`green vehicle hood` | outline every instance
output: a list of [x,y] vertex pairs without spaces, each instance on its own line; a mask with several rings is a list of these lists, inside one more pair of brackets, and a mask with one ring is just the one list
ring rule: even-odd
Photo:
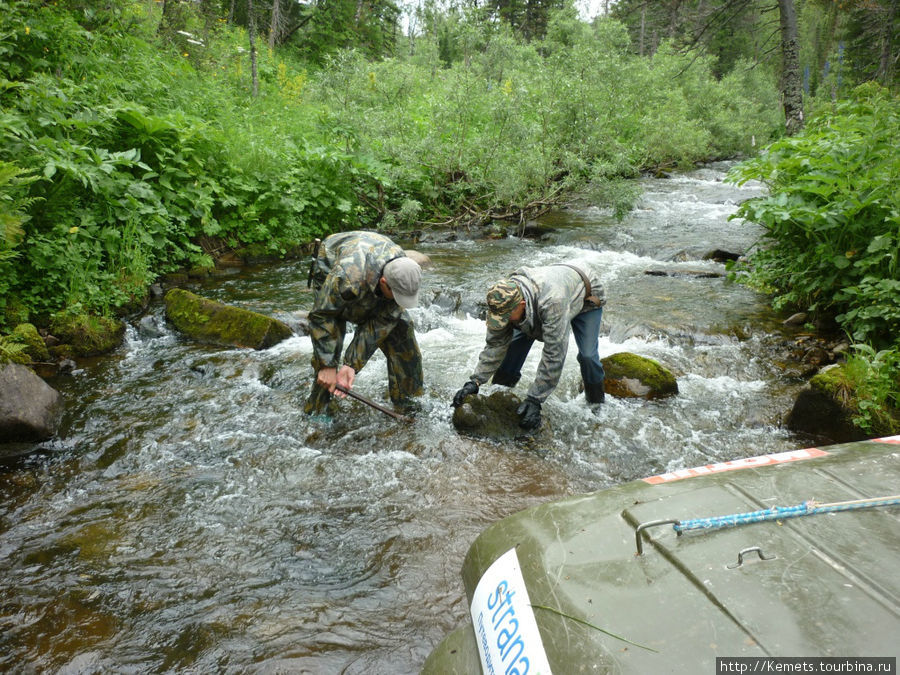
[[[495,562],[513,549],[549,668],[558,673],[593,672],[714,672],[716,656],[896,656],[900,650],[900,509],[890,505],[677,534],[671,524],[646,526],[654,521],[681,521],[797,505],[811,500],[820,505],[900,494],[900,436],[723,463],[640,480],[602,491],[546,504],[509,516],[485,530],[470,547],[461,570],[470,606],[479,583]],[[478,633],[469,621],[450,634],[427,659],[424,673],[478,673],[482,668],[477,640],[489,641],[482,625]],[[481,606],[479,625],[494,618],[503,641],[512,637],[499,626],[501,614]],[[524,672],[505,660],[495,672]],[[637,554],[636,531],[641,524],[642,555]],[[524,621],[528,612],[520,607],[518,617]],[[503,655],[512,659],[511,643]]]

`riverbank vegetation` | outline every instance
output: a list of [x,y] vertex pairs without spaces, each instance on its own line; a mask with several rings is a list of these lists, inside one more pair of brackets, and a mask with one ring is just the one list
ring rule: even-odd
[[851,338],[856,348],[844,371],[849,387],[859,396],[858,423],[871,430],[900,431],[900,420],[884,415],[886,409],[900,410],[900,212],[900,160],[896,151],[900,137],[900,100],[872,81],[853,90],[846,99],[824,105],[816,111],[802,134],[776,141],[764,153],[737,166],[730,177],[740,184],[754,178],[768,185],[768,195],[743,202],[734,216],[764,225],[763,242],[745,264],[738,266],[751,284],[773,295],[774,307],[801,310],[820,320],[831,321]]
[[[48,326],[53,315],[114,314],[141,305],[153,280],[178,268],[210,267],[224,253],[250,258],[291,253],[316,237],[350,226],[399,231],[478,227],[497,219],[522,224],[580,191],[623,217],[636,197],[629,177],[681,168],[712,159],[752,155],[785,134],[784,74],[791,53],[806,67],[807,111],[835,109],[838,117],[854,84],[875,79],[896,92],[896,18],[890,2],[844,3],[800,2],[793,43],[767,29],[775,6],[786,16],[790,1],[724,0],[702,3],[606,2],[610,13],[585,22],[571,3],[508,2],[461,5],[424,2],[401,23],[401,7],[382,0],[319,3],[111,0],[101,4],[79,0],[0,0],[0,328],[8,330],[26,321]],[[827,288],[813,303],[815,312],[838,311],[853,338],[872,346],[897,317],[871,306],[898,295],[878,264],[898,241],[887,232],[847,249],[841,227],[822,227],[810,239],[795,239],[796,274],[781,289],[773,282],[764,253],[756,272],[783,304],[803,304],[813,288]],[[823,122],[804,136],[784,139],[744,171],[747,179],[811,150],[832,122]],[[886,92],[873,116],[886,144],[897,128],[881,115],[896,108],[896,97]],[[774,243],[794,236],[758,205],[743,216],[762,219]],[[888,190],[898,183],[896,165],[872,179]],[[836,148],[859,131],[850,125],[832,132]],[[842,255],[847,262],[836,276],[827,266]],[[866,216],[875,230],[878,216],[871,209]]]

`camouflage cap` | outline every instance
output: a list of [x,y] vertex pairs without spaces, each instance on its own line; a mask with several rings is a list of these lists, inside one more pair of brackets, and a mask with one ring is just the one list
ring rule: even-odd
[[495,283],[487,292],[487,302],[488,308],[487,325],[488,329],[498,330],[504,328],[509,321],[509,316],[524,298],[515,282],[509,279],[505,279]]

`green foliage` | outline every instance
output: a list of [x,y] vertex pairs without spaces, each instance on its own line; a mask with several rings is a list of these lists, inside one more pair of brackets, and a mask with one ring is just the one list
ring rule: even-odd
[[565,0],[490,0],[483,5],[486,17],[500,19],[524,40],[529,41],[543,38],[547,30],[549,20],[555,10],[569,11],[574,15],[575,11],[574,4]]
[[[781,125],[775,88],[757,73],[716,81],[704,60],[691,64],[691,58],[669,51],[659,52],[651,62],[628,54],[628,32],[617,22],[600,21],[589,27],[564,11],[552,15],[546,41],[523,45],[505,25],[482,24],[470,15],[455,14],[452,42],[443,41],[444,33],[418,41],[412,57],[372,63],[356,53],[344,52],[308,81],[304,100],[319,111],[319,133],[348,152],[373,157],[371,176],[376,182],[366,189],[363,203],[375,208],[373,226],[385,217],[389,226],[397,221],[398,209],[410,198],[422,204],[422,214],[441,221],[465,211],[503,213],[546,200],[551,195],[595,181],[617,180],[653,167],[683,165],[751,150],[754,142],[766,141]],[[620,215],[628,211],[625,191],[612,189],[614,183],[594,192],[607,195]],[[773,105],[770,110],[756,100],[763,93]],[[439,54],[444,67],[435,68],[433,58]]]
[[870,345],[858,344],[842,370],[849,381],[849,385],[855,396],[857,412],[853,417],[854,424],[872,434],[892,435],[900,432],[900,349],[876,351]]
[[[652,2],[645,0],[616,0],[610,7],[612,16],[628,27],[635,51],[643,55],[652,55],[669,39],[680,51],[701,53],[712,59],[711,66],[716,76],[723,77],[740,69],[742,63],[752,60],[756,67],[778,68],[779,32],[772,26],[778,24],[779,4],[766,0],[707,0]],[[900,12],[896,12],[896,0],[855,0],[836,2],[829,0],[793,0],[797,14],[801,64],[807,68],[807,92],[813,95],[843,95],[843,91],[868,80],[874,80],[895,90],[900,82],[900,72],[897,68],[897,36],[900,32]]]
[[26,171],[18,167],[13,163],[0,160],[0,326],[4,323],[3,318],[9,314],[9,295],[14,267],[13,259],[20,255],[19,247],[25,235],[24,225],[29,219],[27,211],[37,201],[27,196],[28,185],[37,179]]
[[858,87],[852,99],[840,102],[811,120],[804,134],[773,143],[764,154],[735,168],[731,181],[761,180],[770,188],[767,196],[745,201],[734,216],[762,224],[765,229],[764,243],[752,258],[752,280],[774,291],[776,307],[800,306],[825,316],[833,316],[854,339],[876,345],[894,345],[900,330],[900,198],[900,165],[896,151],[900,121],[900,101],[875,84]]
[[76,303],[68,306],[63,310],[54,314],[50,318],[49,326],[54,335],[71,348],[74,354],[82,356],[89,356],[107,353],[116,347],[121,341],[125,331],[124,322],[97,315],[83,313],[82,306]]
[[864,2],[855,2],[849,12],[845,27],[847,42],[847,57],[850,73],[857,81],[874,80],[896,91],[900,84],[900,69],[897,64],[897,37],[900,33],[900,13],[897,9],[896,0],[868,0]]
[[769,5],[749,0],[738,2],[723,0],[707,0],[703,2],[646,2],[642,0],[617,0],[611,7],[612,15],[628,27],[636,50],[643,54],[653,54],[669,39],[680,49],[699,49],[711,58],[714,72],[721,76],[734,69],[735,64],[749,55],[767,51],[773,41],[778,41],[773,32],[766,26],[771,20],[765,13],[771,9]]
[[[307,62],[319,64],[342,50],[349,49],[358,50],[371,58],[379,58],[394,51],[399,32],[400,7],[391,0],[329,0],[329,2],[303,3],[280,0],[278,4],[281,21],[276,22],[274,40],[278,45],[289,39],[292,48]],[[256,23],[260,32],[265,33],[272,29],[272,2],[256,3]],[[236,21],[244,27],[248,26],[245,7],[238,7]]]
[[21,357],[23,361],[27,358],[29,362],[48,362],[50,357],[47,347],[35,326],[29,323],[23,323],[16,326],[8,338],[10,341],[19,343],[24,346],[24,353]]
[[[102,17],[85,6],[77,8],[94,30],[90,32],[74,21],[71,14],[47,6],[36,11],[30,2],[2,2],[0,37],[0,84],[2,144],[0,148],[0,300],[4,307],[26,307],[26,314],[46,315],[70,304],[103,314],[141,299],[156,275],[171,268],[211,262],[201,243],[223,241],[234,247],[253,244],[259,249],[282,253],[309,239],[340,226],[353,209],[353,186],[361,167],[347,155],[278,133],[278,118],[273,133],[253,134],[273,106],[254,111],[243,105],[241,69],[226,70],[231,43],[197,61],[216,71],[202,77],[188,62],[189,54],[169,55],[135,36],[122,33],[126,4]],[[285,75],[268,59],[266,71],[279,86],[276,111],[302,88],[302,77]],[[235,77],[219,84],[218,72],[224,69]]]
[[0,335],[0,366],[8,363],[29,364],[31,360],[27,353],[27,346],[12,336],[6,335]]
[[[245,247],[283,254],[314,238],[349,226],[388,229],[448,222],[461,214],[518,215],[587,185],[622,217],[635,198],[623,179],[655,167],[683,165],[749,150],[781,126],[774,85],[759,71],[716,79],[708,59],[695,60],[665,46],[650,60],[631,55],[628,31],[617,21],[581,22],[569,5],[546,14],[546,39],[525,44],[507,23],[488,20],[480,9],[440,10],[432,3],[420,13],[429,33],[410,41],[409,57],[371,60],[390,51],[391,3],[281,4],[293,21],[308,19],[283,50],[258,52],[259,96],[252,99],[246,35],[216,13],[228,4],[170,2],[165,5],[122,0],[98,4],[80,0],[41,6],[25,1],[0,0],[0,213],[5,214],[0,270],[4,322],[48,315],[68,305],[107,314],[139,300],[156,275],[181,266],[211,265],[214,252]],[[258,3],[260,38],[266,32],[268,6]],[[328,23],[327,12],[337,12],[341,21]]]
[[24,234],[23,225],[29,218],[27,214],[27,209],[32,206],[35,200],[27,197],[27,185],[37,179],[11,162],[0,161],[0,264],[18,255],[15,249],[20,243]]

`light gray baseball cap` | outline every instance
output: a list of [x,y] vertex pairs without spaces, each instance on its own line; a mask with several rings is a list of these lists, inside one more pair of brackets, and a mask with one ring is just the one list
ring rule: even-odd
[[421,276],[421,267],[409,257],[400,257],[388,262],[383,269],[383,275],[394,296],[394,299],[401,308],[408,309],[417,307]]

